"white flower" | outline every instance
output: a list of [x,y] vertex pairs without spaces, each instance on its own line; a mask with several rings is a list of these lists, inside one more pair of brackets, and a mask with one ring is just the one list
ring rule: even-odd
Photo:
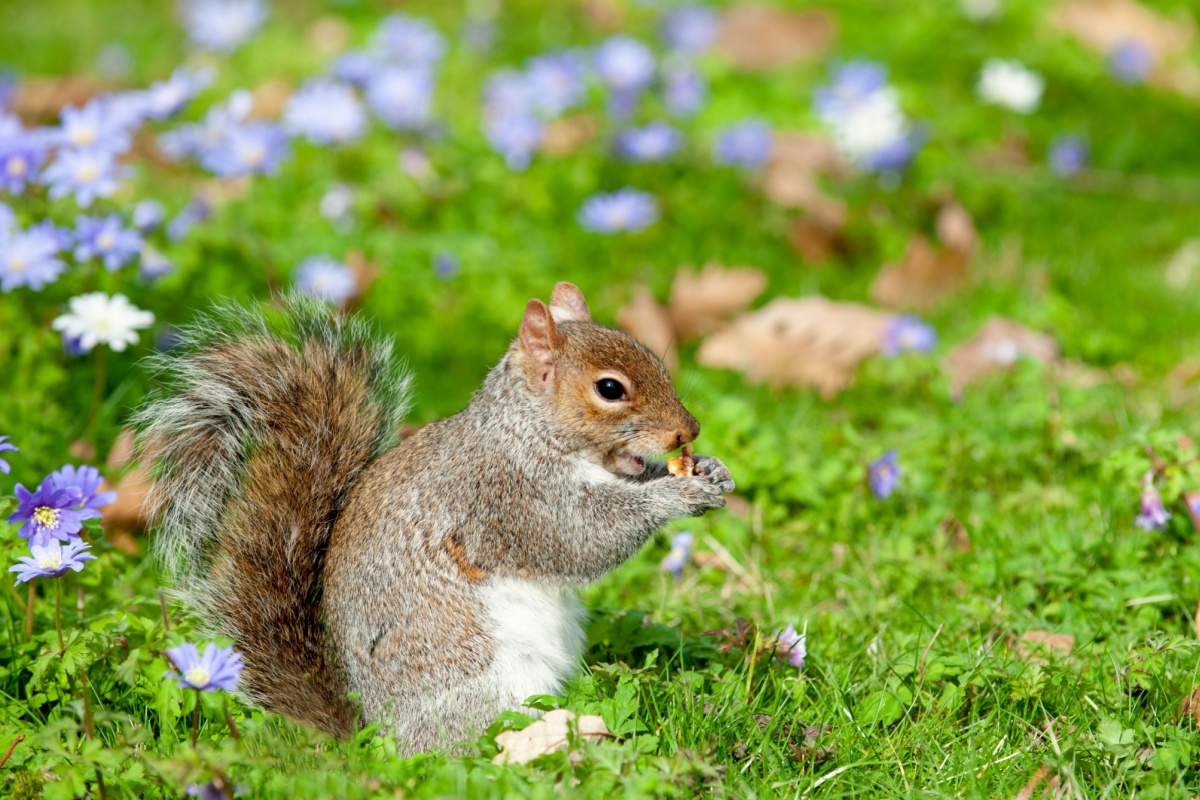
[[974,22],[986,22],[996,17],[999,13],[1001,5],[1000,0],[961,0],[962,9],[965,15]]
[[868,164],[880,153],[908,137],[909,133],[908,123],[900,106],[899,97],[892,87],[883,87],[871,93],[857,103],[849,105],[841,116],[831,122],[832,135],[837,149],[852,161],[860,165]]
[[1025,68],[1019,61],[993,58],[985,63],[980,75],[977,87],[978,94],[985,102],[1005,107],[1022,114],[1030,114],[1038,108],[1044,88],[1044,80],[1041,75]]
[[147,327],[154,322],[154,314],[134,307],[123,294],[110,296],[102,292],[95,292],[71,298],[69,302],[70,312],[55,319],[52,324],[53,329],[60,331],[67,340],[77,339],[79,348],[84,351],[90,350],[98,344],[104,344],[119,352],[140,339],[135,330]]

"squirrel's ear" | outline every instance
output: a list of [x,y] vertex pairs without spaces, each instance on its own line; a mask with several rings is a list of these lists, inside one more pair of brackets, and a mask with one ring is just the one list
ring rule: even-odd
[[554,351],[566,344],[563,335],[556,329],[553,316],[549,308],[539,299],[530,299],[519,329],[519,346],[537,372],[536,376],[542,383],[548,383],[553,376],[554,368]]
[[555,322],[576,321],[591,321],[590,311],[582,293],[575,285],[567,282],[560,282],[555,285],[551,298],[550,310]]

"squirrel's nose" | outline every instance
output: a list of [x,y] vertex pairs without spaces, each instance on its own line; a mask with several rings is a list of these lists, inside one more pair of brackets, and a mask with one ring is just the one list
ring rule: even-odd
[[675,447],[680,447],[695,440],[698,436],[700,432],[700,425],[695,419],[689,417],[689,419],[677,433],[677,439]]

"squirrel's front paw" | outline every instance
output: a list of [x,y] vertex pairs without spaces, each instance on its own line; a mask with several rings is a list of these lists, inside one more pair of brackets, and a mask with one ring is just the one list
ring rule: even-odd
[[722,493],[730,493],[736,488],[730,470],[717,457],[698,455],[694,457],[694,472],[696,477],[701,477],[717,488]]
[[711,509],[724,508],[726,501],[719,486],[709,481],[706,476],[696,475],[694,476],[683,476],[656,482],[656,489],[668,496],[671,509],[670,516],[699,516]]

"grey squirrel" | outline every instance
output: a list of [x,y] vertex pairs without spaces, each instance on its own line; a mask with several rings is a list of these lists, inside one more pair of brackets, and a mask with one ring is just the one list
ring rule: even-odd
[[242,690],[249,701],[337,736],[351,735],[361,720],[386,724],[404,754],[430,749],[480,732],[500,710],[519,708],[531,694],[557,694],[572,674],[584,643],[583,610],[573,590],[627,561],[667,520],[722,507],[734,484],[728,469],[716,458],[696,455],[694,476],[670,476],[658,456],[696,439],[700,425],[681,403],[660,360],[631,336],[595,323],[579,289],[559,282],[549,304],[529,300],[515,341],[465,409],[396,443],[396,432],[408,406],[409,379],[394,363],[391,342],[376,339],[361,320],[340,318],[322,303],[293,299],[274,317],[236,307],[223,307],[187,331],[183,351],[159,358],[172,388],[138,413],[142,438],[155,460],[156,550],[173,582],[210,632],[231,637],[244,658]]

